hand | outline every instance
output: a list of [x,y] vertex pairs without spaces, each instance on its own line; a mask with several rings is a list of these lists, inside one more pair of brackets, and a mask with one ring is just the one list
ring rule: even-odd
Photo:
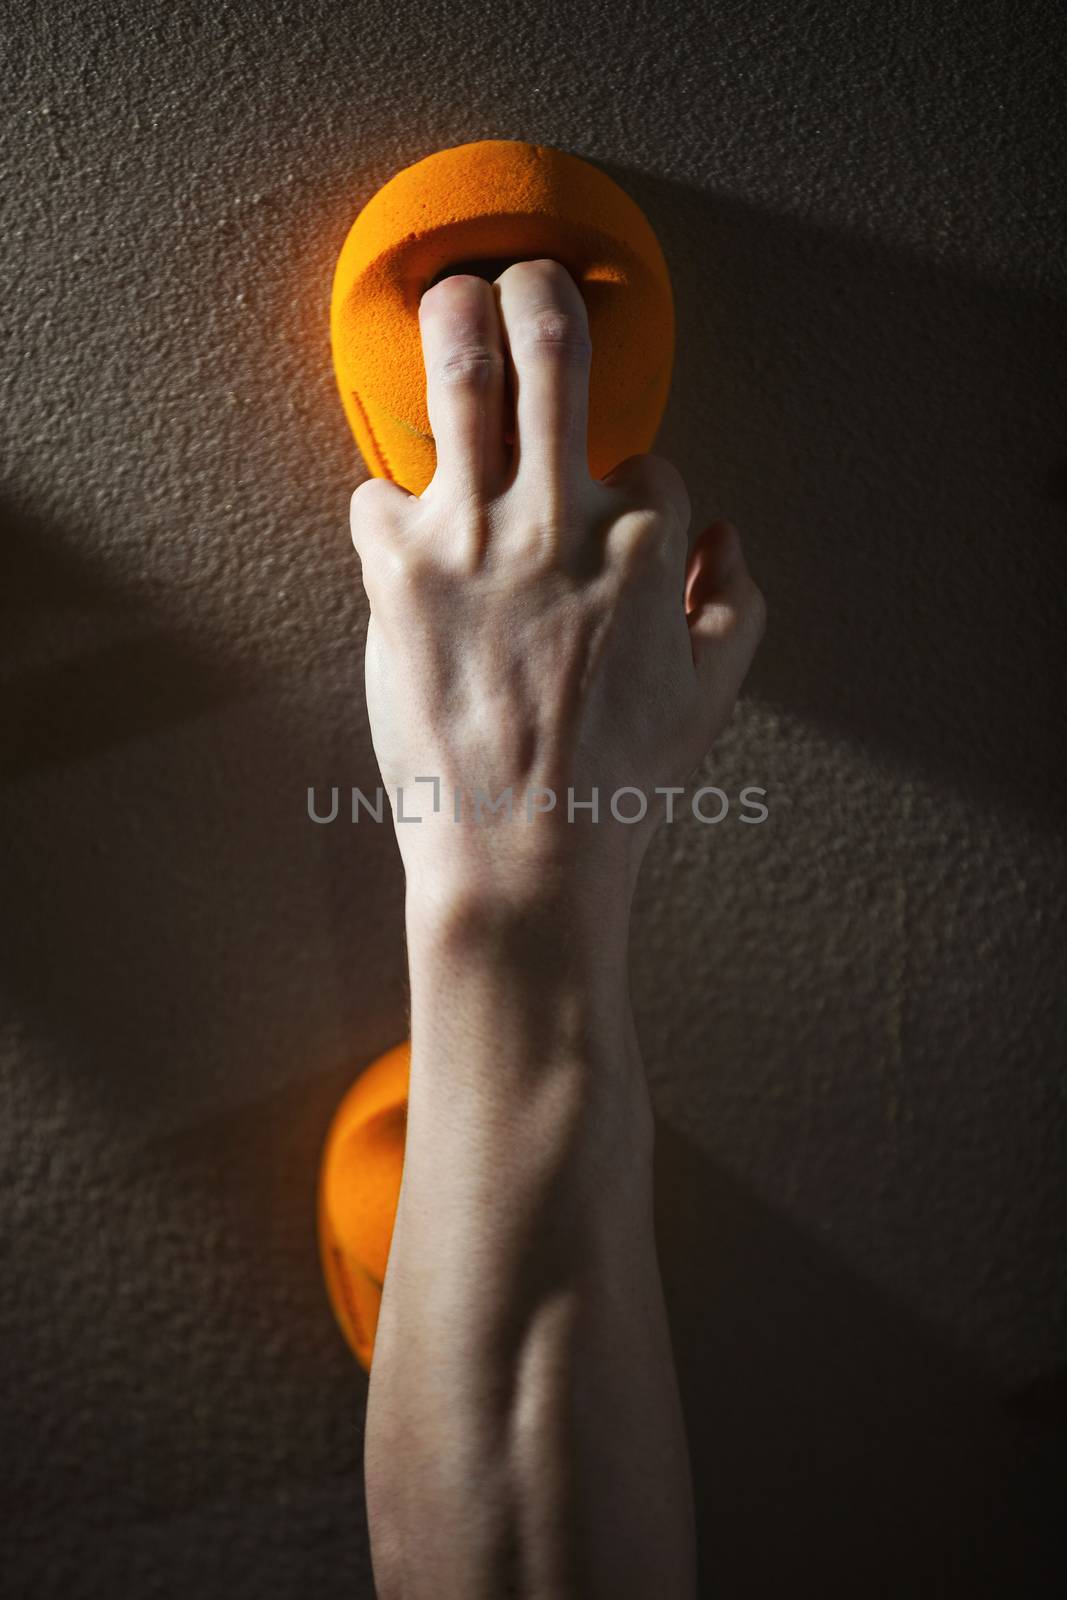
[[[684,785],[728,719],[765,626],[765,607],[730,523],[714,522],[688,552],[689,498],[678,471],[659,455],[633,455],[600,481],[587,471],[587,417],[591,346],[585,304],[575,282],[560,264],[547,259],[513,264],[493,283],[456,275],[434,284],[419,303],[429,416],[438,454],[434,479],[417,498],[387,479],[369,479],[352,494],[351,525],[371,609],[366,645],[366,688],[373,743],[390,801],[409,886],[445,903],[454,895],[514,900],[552,883],[631,886],[652,831],[665,810],[655,788]],[[648,813],[636,824],[615,820],[610,800],[622,788],[640,790]],[[582,808],[568,821],[568,793],[584,802],[599,790],[597,822]],[[631,793],[617,800],[623,815],[637,815],[641,799]],[[485,805],[512,790],[511,816]]]

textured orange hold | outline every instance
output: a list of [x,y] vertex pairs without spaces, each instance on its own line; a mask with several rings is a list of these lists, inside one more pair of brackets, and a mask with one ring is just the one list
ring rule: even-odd
[[344,1337],[365,1369],[369,1371],[386,1266],[400,1188],[405,1140],[410,1053],[407,1040],[379,1057],[356,1079],[337,1109],[327,1136],[320,1169],[318,1196],[318,1229],[321,1260],[331,1305]]
[[436,152],[400,171],[370,198],[352,225],[336,264],[331,303],[331,336],[334,367],[342,402],[358,446],[371,475],[392,478],[412,494],[421,494],[434,475],[436,456],[428,415],[418,309],[421,296],[443,269],[470,261],[551,258],[566,266],[586,300],[593,350],[590,374],[588,456],[590,475],[602,478],[629,455],[650,451],[669,395],[676,327],[668,268],[653,229],[633,199],[604,172],[575,156],[550,147],[509,140],[485,140]]

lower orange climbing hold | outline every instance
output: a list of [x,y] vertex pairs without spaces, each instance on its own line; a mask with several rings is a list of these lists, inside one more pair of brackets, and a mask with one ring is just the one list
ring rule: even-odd
[[377,1059],[359,1075],[339,1105],[327,1135],[320,1168],[317,1207],[320,1255],[330,1302],[343,1335],[362,1366],[369,1372],[403,1166],[410,1059],[410,1044],[406,1040]]
[[658,239],[639,205],[607,173],[573,154],[548,146],[509,140],[482,140],[434,152],[397,173],[366,202],[348,232],[335,267],[330,315],[333,364],[341,401],[369,473],[391,479],[420,496],[435,472],[436,452],[429,422],[418,307],[424,291],[449,268],[490,260],[501,270],[514,260],[550,258],[568,268],[586,302],[593,350],[589,377],[588,458],[591,476],[602,478],[629,456],[651,450],[667,401],[673,367],[675,324],[670,276]]

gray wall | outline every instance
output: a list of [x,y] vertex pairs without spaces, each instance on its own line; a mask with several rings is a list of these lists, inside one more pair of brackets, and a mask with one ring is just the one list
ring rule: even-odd
[[1039,1503],[1063,1418],[1064,715],[1065,499],[1062,138],[1052,6],[737,4],[557,8],[501,5],[7,4],[3,39],[3,747],[3,1451],[0,1479],[7,1595],[370,1596],[360,1461],[366,1384],[331,1322],[315,1258],[312,1193],[331,1108],[356,1070],[406,1032],[400,874],[389,830],[309,824],[305,786],[377,782],[362,702],[363,599],[346,526],[349,490],[363,474],[332,384],[326,310],[335,255],[358,208],[394,171],[436,148],[491,136],[557,144],[603,166],[644,205],[670,260],[681,326],[674,389],[657,447],[684,471],[698,527],[720,510],[737,520],[770,608],[769,632],[734,721],[708,765],[709,781],[769,789],[769,823],[664,829],[646,866],[632,939],[634,1000],[659,1117],[661,1254],[689,1418],[707,1594],[943,1594],[1041,1590]]

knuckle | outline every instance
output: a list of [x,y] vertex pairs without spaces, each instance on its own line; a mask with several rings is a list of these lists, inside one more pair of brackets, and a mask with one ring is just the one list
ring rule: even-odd
[[434,370],[434,379],[440,385],[446,387],[459,386],[484,387],[503,367],[503,352],[482,343],[454,347],[437,364]]
[[610,542],[616,559],[626,572],[647,567],[654,560],[662,556],[668,546],[662,519],[653,511],[635,511],[621,517],[612,531]]
[[524,516],[520,529],[514,537],[513,544],[515,549],[522,552],[529,564],[547,567],[553,565],[571,533],[571,526],[565,517],[548,514]]
[[532,314],[525,328],[523,337],[526,348],[534,353],[577,363],[591,358],[592,346],[588,330],[574,314],[562,309],[550,308]]
[[382,493],[383,486],[386,481],[377,477],[371,476],[360,483],[354,490],[351,497],[351,503],[353,508],[365,509],[384,497]]
[[372,476],[360,483],[353,492],[350,503],[350,513],[353,520],[372,517],[376,520],[387,518],[394,519],[399,515],[406,498],[405,494],[391,479]]
[[688,527],[692,513],[691,502],[685,482],[678,468],[667,458],[651,453],[629,456],[601,481],[606,486],[641,502],[650,503],[668,510],[684,530]]
[[451,557],[461,569],[472,570],[478,566],[492,531],[492,519],[489,507],[480,495],[470,493],[452,504],[448,518],[448,541]]
[[392,579],[398,589],[411,593],[421,592],[432,582],[436,566],[425,550],[415,545],[393,546]]
[[403,607],[422,596],[430,586],[434,573],[434,564],[425,550],[415,543],[396,540],[385,543],[376,551],[373,561],[364,567],[364,582],[372,602],[385,610],[398,603]]
[[690,497],[680,470],[666,457],[650,454],[647,458],[650,477],[659,498],[670,506],[684,526],[688,526],[692,514]]

